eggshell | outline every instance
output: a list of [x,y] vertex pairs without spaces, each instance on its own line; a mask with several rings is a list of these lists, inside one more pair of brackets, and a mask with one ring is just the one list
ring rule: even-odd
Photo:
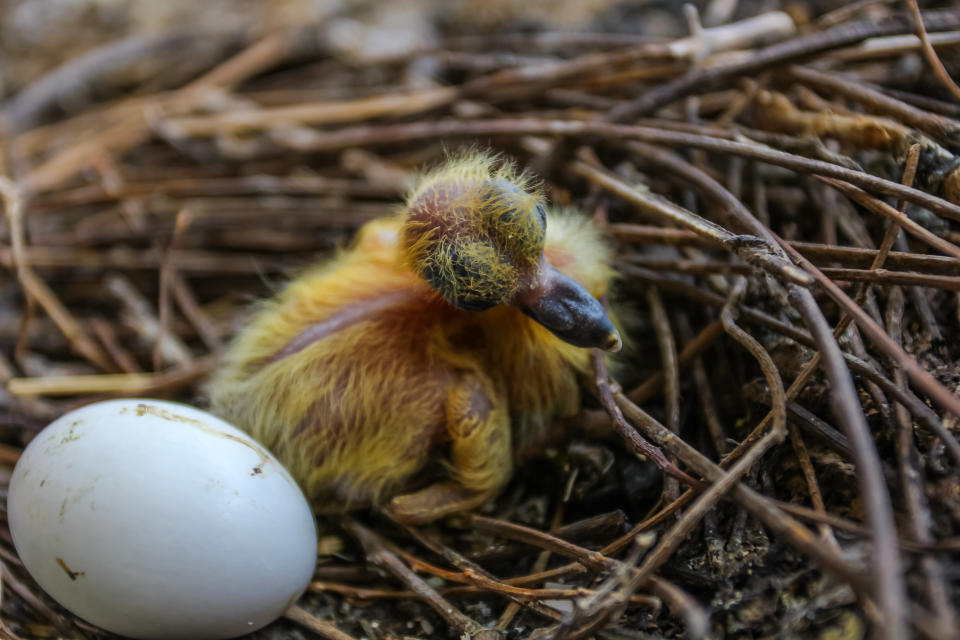
[[315,565],[317,533],[311,510],[294,480],[271,454],[246,434],[210,414],[185,405],[154,400],[124,399],[91,404],[63,416],[44,429],[26,448],[15,469],[9,487],[8,519],[15,546],[27,570],[54,599],[85,620],[117,634],[140,638],[228,638],[254,631],[280,616],[305,590]]

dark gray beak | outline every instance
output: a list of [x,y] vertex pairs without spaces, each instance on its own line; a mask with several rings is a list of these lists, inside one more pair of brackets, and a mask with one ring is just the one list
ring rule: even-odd
[[517,295],[513,304],[564,341],[575,346],[601,349],[614,352],[619,351],[622,345],[620,336],[600,302],[588,293],[586,289],[575,280],[561,273],[544,261],[536,284]]

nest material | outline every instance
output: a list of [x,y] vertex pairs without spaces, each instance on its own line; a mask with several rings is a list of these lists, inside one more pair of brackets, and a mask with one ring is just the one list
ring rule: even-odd
[[[960,505],[957,383],[960,189],[960,136],[956,10],[924,10],[922,41],[910,7],[862,2],[839,8],[791,3],[795,13],[723,14],[728,3],[711,2],[691,36],[668,40],[632,35],[638,23],[677,15],[602,3],[595,21],[605,32],[575,33],[500,23],[488,33],[465,36],[451,13],[423,11],[416,27],[436,35],[381,55],[373,17],[364,29],[372,48],[347,51],[339,38],[348,16],[275,32],[170,33],[106,45],[38,78],[5,103],[0,185],[6,214],[0,258],[0,373],[4,380],[1,458],[9,470],[25,443],[51,419],[80,404],[115,395],[162,396],[191,401],[248,307],[289,275],[345,242],[363,221],[394,212],[416,171],[456,147],[490,146],[538,173],[549,201],[590,211],[616,247],[619,287],[613,299],[627,327],[628,347],[612,373],[595,357],[594,402],[546,443],[527,443],[516,455],[527,460],[506,492],[481,512],[422,529],[403,529],[370,512],[329,524],[311,589],[285,618],[256,635],[283,638],[296,625],[323,638],[473,637],[478,638],[812,637],[953,638],[957,627]],[[46,597],[18,564],[8,535],[4,535],[0,636],[99,635]],[[157,60],[184,72],[156,78]]]

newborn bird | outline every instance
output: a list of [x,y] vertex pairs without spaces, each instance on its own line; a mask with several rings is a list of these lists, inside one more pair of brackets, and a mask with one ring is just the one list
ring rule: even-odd
[[[371,221],[360,229],[354,246],[289,283],[274,300],[262,304],[247,327],[240,332],[209,387],[213,409],[267,446],[294,475],[319,514],[390,501],[392,515],[407,522],[423,522],[477,506],[499,492],[512,472],[512,443],[535,435],[556,419],[579,411],[577,373],[588,368],[588,346],[618,351],[621,337],[595,297],[605,294],[612,274],[609,251],[588,220],[568,213],[548,212],[529,179],[487,155],[475,153],[454,158],[419,181],[400,216]],[[446,479],[406,495],[430,461],[440,461]]]

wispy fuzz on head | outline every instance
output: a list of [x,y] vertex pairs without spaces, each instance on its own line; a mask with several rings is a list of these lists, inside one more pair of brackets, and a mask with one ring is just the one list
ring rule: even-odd
[[521,278],[527,273],[538,269],[543,253],[546,224],[546,216],[541,195],[528,176],[517,172],[513,165],[495,156],[479,152],[450,156],[443,165],[424,176],[408,198],[406,218],[402,238],[403,251],[408,266],[431,284],[436,291],[455,307],[477,311],[510,301],[521,285]]

